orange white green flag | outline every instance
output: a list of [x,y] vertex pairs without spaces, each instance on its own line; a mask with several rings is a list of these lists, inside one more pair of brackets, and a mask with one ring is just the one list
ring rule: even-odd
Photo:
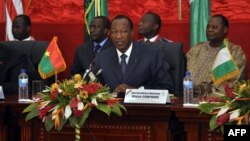
[[49,44],[47,49],[42,57],[42,58],[39,63],[38,68],[39,73],[42,78],[45,79],[51,76],[61,72],[65,70],[66,69],[66,65],[63,57],[58,47],[57,42],[57,38],[55,35]]
[[222,82],[237,76],[238,74],[239,76],[239,71],[234,61],[228,48],[229,48],[229,44],[227,39],[224,39],[224,44],[220,51],[219,51],[217,55],[214,63],[212,67],[212,71],[213,79],[214,84],[218,84]]

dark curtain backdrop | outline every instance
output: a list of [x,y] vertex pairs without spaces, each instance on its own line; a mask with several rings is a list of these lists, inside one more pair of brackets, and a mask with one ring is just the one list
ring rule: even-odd
[[[30,16],[32,20],[32,35],[38,40],[43,40],[50,41],[54,35],[58,35],[58,43],[67,64],[67,70],[61,74],[61,78],[67,78],[74,52],[76,47],[84,42],[84,19],[83,0],[24,0],[25,13]],[[137,25],[141,16],[148,11],[153,11],[160,14],[162,19],[162,29],[160,33],[163,36],[174,41],[184,43],[184,47],[185,53],[189,48],[189,26],[190,28],[189,19],[189,0],[182,0],[182,19],[178,20],[178,0],[109,0],[108,3],[109,18],[111,19],[118,14],[124,14],[129,16],[134,21],[135,29],[135,40],[140,38],[137,33]],[[241,45],[247,55],[248,60],[250,60],[250,44],[249,40],[250,32],[250,0],[212,0],[211,10],[213,15],[220,13],[229,18],[230,22],[229,40]],[[0,40],[4,40],[5,29],[3,0],[0,0]],[[250,79],[250,70],[247,75]],[[250,68],[250,63],[248,62],[248,68]],[[31,2],[29,6],[29,1]]]

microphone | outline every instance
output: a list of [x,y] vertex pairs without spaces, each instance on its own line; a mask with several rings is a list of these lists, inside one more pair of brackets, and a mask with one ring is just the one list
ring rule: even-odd
[[90,69],[86,69],[86,70],[83,76],[83,80],[85,80],[85,78],[90,71]]
[[92,65],[95,64],[96,56],[95,51],[94,53],[94,49],[92,53],[92,58],[89,63],[89,68],[85,70],[83,77],[83,80],[85,78],[92,69]]
[[83,76],[83,80],[85,80],[86,77],[91,70],[93,61],[93,59],[90,64],[88,69],[86,69]]
[[92,64],[95,62],[92,61],[89,66],[89,68],[85,70],[85,72],[83,76],[83,80],[85,80],[86,76],[87,78],[87,75],[90,80],[91,81],[95,81],[96,80],[96,76],[100,74],[101,74],[102,70],[103,69],[99,69],[95,75],[93,72],[94,71],[95,73],[95,68],[93,71],[92,66]]

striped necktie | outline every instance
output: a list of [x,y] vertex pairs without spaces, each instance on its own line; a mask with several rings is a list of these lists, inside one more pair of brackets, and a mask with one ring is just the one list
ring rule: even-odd
[[94,48],[94,55],[95,57],[98,53],[101,47],[101,45],[97,44]]

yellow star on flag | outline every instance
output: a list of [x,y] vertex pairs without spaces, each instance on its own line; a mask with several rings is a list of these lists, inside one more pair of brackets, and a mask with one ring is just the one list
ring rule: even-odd
[[45,56],[50,56],[50,52],[46,51],[45,54]]

